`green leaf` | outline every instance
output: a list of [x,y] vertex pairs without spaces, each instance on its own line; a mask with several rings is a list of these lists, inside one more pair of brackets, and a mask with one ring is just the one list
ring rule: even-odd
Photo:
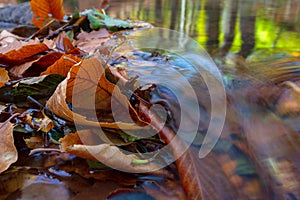
[[131,24],[127,22],[122,20],[116,19],[111,18],[107,15],[99,13],[98,11],[94,9],[95,10],[87,10],[81,13],[81,15],[87,15],[90,23],[91,28],[96,30],[102,28],[106,27],[109,30],[113,31],[117,31],[121,29],[132,28],[132,26]]

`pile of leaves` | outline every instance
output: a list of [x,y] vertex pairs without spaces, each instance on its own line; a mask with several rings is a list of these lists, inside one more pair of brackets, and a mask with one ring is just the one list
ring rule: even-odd
[[[50,7],[34,11],[35,1],[31,2],[36,19],[43,19],[32,22],[41,29],[24,38],[5,31],[0,33],[0,104],[0,145],[0,178],[3,182],[0,191],[0,198],[34,198],[35,194],[50,199],[81,199],[85,198],[108,199],[238,199],[281,197],[298,197],[299,182],[290,180],[290,176],[299,177],[292,161],[284,159],[281,151],[298,153],[297,148],[299,137],[295,131],[288,129],[279,117],[291,112],[297,115],[299,111],[299,86],[290,76],[287,83],[282,77],[290,74],[290,70],[297,70],[297,67],[283,68],[281,59],[278,69],[269,74],[267,69],[264,73],[270,81],[266,84],[250,85],[249,81],[241,80],[238,84],[228,88],[229,110],[222,136],[213,151],[203,159],[198,159],[198,149],[204,137],[208,122],[210,105],[207,101],[209,94],[202,81],[195,78],[195,83],[202,110],[206,118],[201,121],[198,134],[191,147],[175,162],[163,168],[151,161],[145,154],[158,151],[166,145],[171,143],[172,155],[161,155],[162,165],[182,153],[186,146],[185,142],[174,138],[180,113],[177,102],[171,92],[156,84],[138,87],[138,74],[146,65],[150,68],[158,63],[171,67],[178,63],[170,61],[170,56],[156,52],[145,52],[138,50],[128,42],[127,35],[140,29],[152,28],[149,24],[125,21],[110,18],[102,11],[94,9],[74,13],[70,19],[62,21],[63,11],[59,0],[55,8]],[[169,113],[166,126],[161,120],[159,114],[149,109],[155,103],[160,103]],[[116,104],[119,122],[114,116],[112,101]],[[142,136],[154,130],[156,134],[147,139]],[[254,91],[270,91],[261,95],[252,95]],[[281,147],[280,151],[273,149],[273,143]],[[248,109],[256,112],[243,116]],[[266,157],[260,155],[268,151],[272,152]],[[278,167],[270,169],[269,161]],[[47,19],[48,13],[54,13],[53,18]],[[283,133],[295,139],[291,142]],[[299,58],[288,59],[293,60],[299,63]],[[231,79],[239,80],[230,74]],[[235,99],[244,100],[238,103]],[[46,1],[40,5],[48,5]],[[256,71],[262,71],[267,68],[263,68]],[[20,181],[24,184],[14,184]]]

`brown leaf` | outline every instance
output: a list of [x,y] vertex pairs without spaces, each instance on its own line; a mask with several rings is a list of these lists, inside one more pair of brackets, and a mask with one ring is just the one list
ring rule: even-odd
[[100,126],[104,128],[108,128],[130,130],[141,129],[141,127],[131,123],[116,122],[112,123],[102,122],[90,121],[86,119],[86,117],[76,113],[72,112],[69,108],[66,102],[66,93],[68,81],[70,78],[70,73],[69,73],[66,79],[59,84],[54,93],[49,99],[47,102],[46,106],[54,113],[58,116],[66,120],[71,121],[76,121],[76,123],[83,125],[95,127],[99,127]]
[[7,80],[8,82],[10,78],[9,79],[8,73],[4,68],[0,68],[0,87],[1,87],[6,84]]
[[45,20],[45,19],[49,17],[49,14],[51,14],[53,18],[60,20],[62,20],[65,13],[64,9],[63,8],[63,0],[31,0],[30,2],[31,10],[33,11],[34,15],[31,23],[40,28],[42,27]]
[[3,30],[0,34],[0,53],[4,54],[12,50],[18,49],[22,47],[23,46],[31,44],[37,44],[41,42],[38,39],[34,40],[29,40],[28,42],[24,42],[22,38],[9,32],[5,30]]
[[13,76],[17,77],[25,73],[27,69],[29,69],[32,65],[34,63],[38,61],[38,60],[39,59],[28,62],[24,63],[23,64],[12,67],[9,71]]
[[[124,122],[132,122],[131,116],[136,122],[143,122],[139,118],[135,110],[133,109],[125,95],[123,95],[118,86],[112,83],[106,79],[104,69],[104,65],[101,61],[96,58],[92,58],[85,60],[79,65],[75,65],[70,71],[70,78],[68,82],[67,92],[67,96],[66,98],[67,102],[72,102],[73,109],[84,110],[96,111],[103,112],[113,112],[113,114],[117,114],[117,122],[119,118]],[[113,105],[113,111],[111,110]],[[76,84],[76,87],[73,86]]]
[[28,77],[39,76],[42,72],[48,70],[46,69],[55,63],[55,62],[61,58],[64,54],[59,52],[51,52],[39,58],[36,62],[32,63],[32,64],[23,74],[24,77]]
[[10,119],[17,115],[13,115],[12,117],[3,123],[0,123],[0,147],[1,145],[0,152],[0,173],[1,173],[7,169],[8,169],[11,164],[17,161],[18,155],[16,148],[14,144],[13,131],[14,126],[10,121]]
[[[89,145],[82,145],[78,134],[69,134],[59,141],[62,143],[62,150],[80,157],[96,161],[117,169],[122,171],[126,171],[134,173],[141,173],[160,170],[158,167],[150,163],[144,164],[133,164],[133,160],[140,158],[132,154],[126,155],[120,151],[118,147],[113,146],[109,144]],[[79,142],[79,144],[75,143]]]
[[41,75],[52,74],[59,74],[66,77],[68,73],[72,66],[76,64],[82,60],[78,57],[71,55],[63,55],[65,56],[61,56],[59,60],[58,60],[53,64],[49,67],[48,67],[46,71],[42,72]]
[[42,116],[37,117],[33,116],[33,113],[30,113],[26,114],[25,122],[33,128],[40,130],[43,132],[48,133],[53,127],[54,129],[54,122],[46,115],[45,115],[44,111],[41,111],[40,115]]
[[286,89],[281,95],[277,103],[276,109],[276,113],[277,113],[280,115],[290,114],[292,113],[299,114],[300,112],[300,91],[299,82],[292,82],[288,81],[285,83],[289,88],[290,89]]
[[102,44],[109,40],[111,35],[107,30],[108,29],[100,29],[97,31],[93,31],[89,33],[84,32],[80,33],[77,37],[77,39],[74,44],[83,51],[88,52],[95,52],[97,48],[101,47]]

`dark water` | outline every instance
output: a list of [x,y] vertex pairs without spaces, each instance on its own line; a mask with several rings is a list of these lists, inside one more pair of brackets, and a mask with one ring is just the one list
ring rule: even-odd
[[[296,0],[198,0],[109,0],[110,6],[106,11],[110,16],[124,19],[129,18],[133,20],[141,20],[149,22],[159,27],[168,28],[186,33],[195,39],[207,48],[212,53],[218,53],[223,55],[230,51],[235,53],[239,52],[241,55],[246,56],[250,54],[251,50],[269,49],[298,51],[300,50],[300,1]],[[83,1],[65,0],[65,7],[68,12],[72,12],[77,8],[81,10],[94,7],[100,7],[101,0],[89,0]]]

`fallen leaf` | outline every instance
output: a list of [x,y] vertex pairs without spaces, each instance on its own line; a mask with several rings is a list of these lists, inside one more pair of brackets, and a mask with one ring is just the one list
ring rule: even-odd
[[281,95],[277,103],[276,108],[276,113],[278,113],[280,115],[290,114],[293,113],[297,114],[300,113],[300,91],[299,82],[292,82],[288,81],[284,84],[290,88],[286,89],[285,90]]
[[107,128],[130,130],[143,129],[143,127],[138,126],[132,123],[115,122],[111,123],[103,122],[91,121],[87,120],[85,116],[76,113],[71,111],[68,106],[66,102],[66,94],[68,81],[70,78],[70,73],[68,73],[67,78],[58,85],[54,93],[49,99],[47,102],[46,106],[54,113],[58,116],[68,121],[74,121],[79,124],[88,126],[97,127],[102,126],[100,127]]
[[17,65],[19,65],[27,61],[26,59],[27,59],[37,54],[45,51],[50,49],[45,45],[46,44],[40,43],[38,44],[33,44],[22,46],[20,49],[16,50],[12,50],[4,54],[0,54],[0,64],[6,65],[11,67]]
[[81,60],[80,58],[72,55],[63,55],[53,64],[49,67],[48,67],[46,71],[42,72],[41,75],[52,74],[59,74],[65,77],[66,77],[68,73],[72,66],[80,62]]
[[4,68],[0,68],[0,87],[1,87],[6,84],[7,80],[8,82],[10,78],[9,79],[8,73]]
[[3,123],[0,123],[0,147],[1,145],[0,152],[0,173],[1,173],[7,169],[8,169],[11,164],[17,161],[18,155],[17,150],[14,144],[13,131],[14,126],[10,121],[11,119],[17,115],[18,114],[13,115],[13,116]]
[[100,162],[106,165],[119,170],[134,173],[143,173],[153,171],[157,171],[161,169],[155,165],[150,163],[144,164],[133,164],[133,160],[140,159],[133,154],[126,155],[120,151],[118,147],[108,144],[90,145],[86,145],[80,144],[81,142],[80,138],[78,134],[68,134],[63,138],[59,140],[62,144],[62,150],[66,152],[77,156],[95,161]]
[[35,60],[24,63],[23,64],[12,67],[9,71],[14,77],[18,77],[26,72],[26,70],[30,68],[32,65],[34,63],[38,61],[38,60],[39,59]]
[[34,15],[32,20],[32,24],[33,24],[39,28],[41,28],[42,27],[45,20],[45,19],[49,17],[49,14],[51,14],[53,18],[60,20],[62,20],[64,16],[65,12],[63,8],[63,0],[31,0],[30,3],[31,9]]
[[79,33],[76,37],[78,42],[79,41],[82,41],[92,39],[103,38],[110,37],[111,35],[106,28],[102,28],[98,30],[92,30],[94,31],[87,33],[88,32],[83,32]]
[[46,69],[55,63],[55,62],[61,58],[64,54],[59,52],[50,52],[45,55],[41,57],[35,62],[33,62],[31,66],[24,72],[22,73],[23,77],[30,77],[39,76],[42,72],[48,70]]
[[27,41],[29,42],[25,42],[24,43],[23,38],[20,37],[7,31],[8,30],[3,30],[0,34],[0,53],[4,54],[12,50],[18,49],[22,47],[23,46],[31,44],[36,44],[40,43],[38,39],[32,40]]
[[13,102],[22,102],[27,101],[27,97],[30,96],[36,99],[40,99],[42,98],[49,97],[54,91],[56,87],[63,79],[63,77],[59,75],[55,74],[50,74],[52,75],[47,75],[36,77],[26,78],[12,82],[11,83],[10,85],[6,85],[1,88],[0,89],[0,101],[12,103]]
[[54,128],[54,122],[46,115],[45,115],[44,111],[41,111],[41,116],[37,117],[33,116],[34,112],[29,112],[31,113],[26,114],[26,118],[25,118],[24,122],[28,124],[33,128],[37,129],[38,131],[42,130],[40,131],[47,133],[53,128]]

